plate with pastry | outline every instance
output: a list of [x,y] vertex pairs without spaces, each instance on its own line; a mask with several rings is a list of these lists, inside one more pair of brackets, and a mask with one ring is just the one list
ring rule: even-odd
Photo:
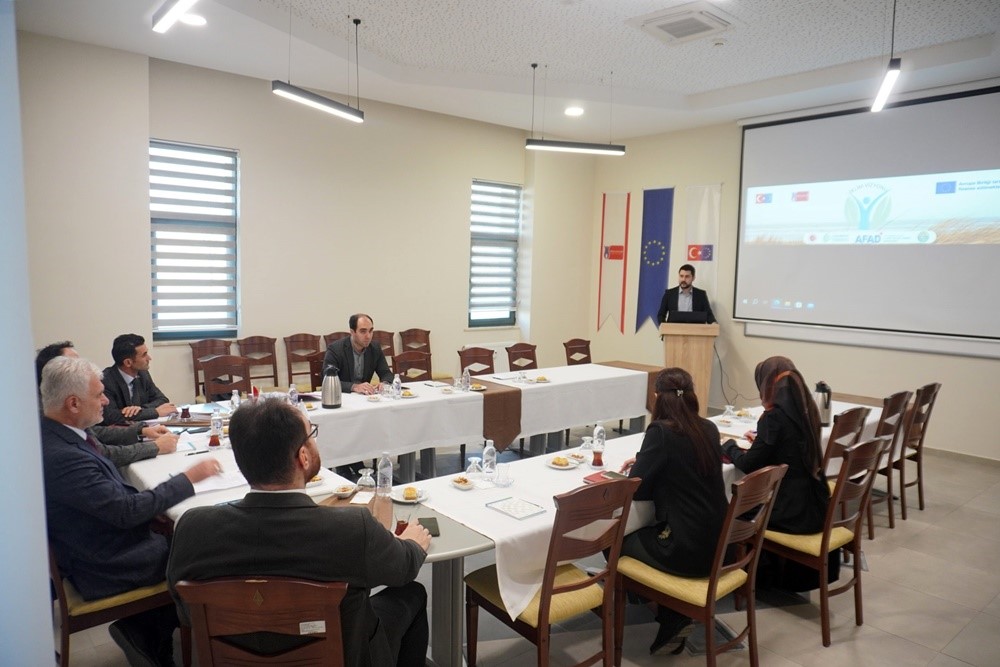
[[567,455],[567,457],[571,463],[575,462],[578,464],[583,463],[587,458],[587,456],[580,452],[574,452]]
[[562,470],[574,469],[581,463],[566,456],[556,456],[547,460],[546,463],[549,467]]
[[428,498],[428,494],[424,490],[411,486],[399,488],[393,488],[391,492],[391,499],[395,502],[405,504],[416,504],[422,502]]
[[408,390],[402,390],[401,394],[401,398],[406,399],[410,399],[418,397],[412,390],[406,389]]
[[310,402],[306,402],[305,401],[304,406],[307,411],[312,411],[317,409],[317,407],[315,403]]
[[347,484],[343,485],[339,485],[334,488],[334,494],[339,498],[344,499],[348,498],[355,493],[357,487],[352,484]]
[[470,386],[470,390],[472,391],[481,392],[486,390],[486,386],[481,384],[475,383]]
[[306,487],[311,488],[316,487],[322,485],[324,480],[322,476],[318,474],[314,476],[306,483]]
[[549,383],[550,381],[547,377],[543,375],[540,375],[534,378],[534,383]]
[[461,490],[469,490],[473,489],[475,485],[468,477],[462,476],[459,476],[452,478],[451,483],[457,488]]

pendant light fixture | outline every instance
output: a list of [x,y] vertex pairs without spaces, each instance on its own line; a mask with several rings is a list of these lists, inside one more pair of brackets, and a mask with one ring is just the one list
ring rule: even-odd
[[[620,156],[625,155],[625,145],[610,144],[610,137],[608,144],[547,140],[543,138],[539,139],[534,139],[534,120],[536,76],[538,63],[532,63],[532,93],[531,138],[526,139],[525,150],[538,150]],[[612,89],[612,106],[613,104],[613,87]]]
[[159,33],[165,33],[199,0],[166,0],[162,6],[154,13],[152,20],[152,30]]
[[888,67],[879,90],[873,103],[871,108],[871,112],[878,112],[882,110],[900,74],[901,68],[901,59],[894,56],[894,38],[896,23],[896,0],[893,1],[890,55],[890,59]]
[[[289,38],[288,81],[272,80],[272,93],[352,122],[359,123],[364,122],[364,112],[357,108],[330,99],[307,90],[295,86],[290,83],[291,53],[291,4],[289,10]],[[353,21],[355,28],[355,53],[356,79],[359,72],[358,55],[358,30],[361,20],[355,17]],[[359,89],[356,104],[360,107]]]

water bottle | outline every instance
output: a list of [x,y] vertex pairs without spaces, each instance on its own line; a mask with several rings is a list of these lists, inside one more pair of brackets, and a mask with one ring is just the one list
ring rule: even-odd
[[606,440],[606,431],[602,424],[597,424],[594,429],[593,434],[593,445],[594,449],[599,449],[603,451]]
[[223,431],[223,419],[219,408],[215,408],[212,413],[210,425],[210,435],[221,436]]
[[298,401],[298,391],[295,383],[291,383],[289,387],[288,394],[288,399],[291,404],[297,407]]
[[469,391],[471,387],[471,380],[469,371],[468,367],[464,369],[462,376],[462,391],[465,392]]
[[393,399],[397,399],[401,398],[401,380],[398,373],[394,375],[392,385]]
[[241,399],[239,389],[233,389],[231,397],[231,408],[234,412],[240,405]]
[[486,440],[483,452],[483,479],[488,482],[494,482],[496,478],[497,466],[497,453],[493,440]]
[[392,477],[393,469],[392,462],[387,452],[383,452],[377,463],[377,476],[376,495],[388,497],[391,493],[392,485]]

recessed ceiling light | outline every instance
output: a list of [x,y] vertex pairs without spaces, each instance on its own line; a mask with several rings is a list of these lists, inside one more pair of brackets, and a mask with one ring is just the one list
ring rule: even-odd
[[584,108],[577,106],[570,106],[565,109],[564,114],[571,117],[578,117],[584,115]]
[[178,20],[188,26],[196,26],[198,27],[205,26],[207,22],[203,16],[194,14],[184,14]]

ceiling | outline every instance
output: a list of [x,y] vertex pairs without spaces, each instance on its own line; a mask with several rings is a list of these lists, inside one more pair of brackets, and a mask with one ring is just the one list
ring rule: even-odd
[[[690,4],[687,0],[200,0],[191,11],[208,20],[203,28],[179,24],[163,35],[151,31],[151,17],[163,0],[15,0],[18,29],[267,80],[283,79],[356,106],[355,95],[370,99],[528,130],[532,123],[532,62],[538,63],[534,113],[534,136],[604,142],[783,112],[872,100],[889,57],[893,0],[704,0],[698,5],[725,19],[729,27],[718,34],[669,45],[636,27],[636,18]],[[894,54],[902,57],[901,94],[972,82],[997,85],[1000,73],[1000,0],[897,0]],[[358,34],[360,92],[356,84],[353,16],[361,19]],[[570,119],[562,112],[571,103],[585,108],[584,116]]]

